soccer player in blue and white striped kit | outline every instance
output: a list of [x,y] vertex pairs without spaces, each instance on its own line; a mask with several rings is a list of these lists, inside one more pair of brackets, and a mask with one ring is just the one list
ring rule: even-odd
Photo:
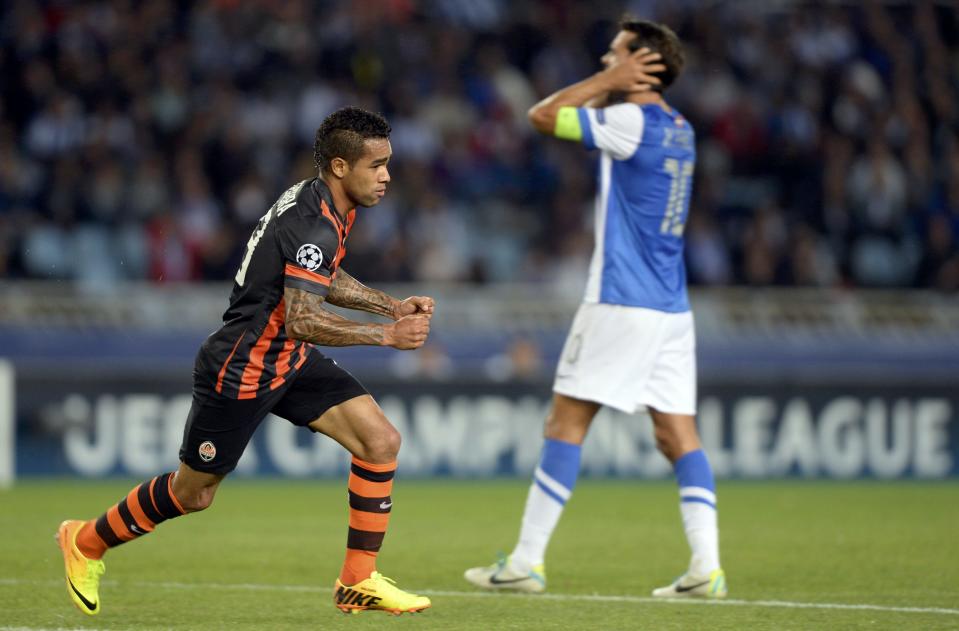
[[712,471],[696,430],[696,374],[694,322],[688,301],[683,253],[683,230],[688,212],[695,158],[695,135],[689,124],[661,95],[680,73],[685,62],[679,38],[667,26],[626,17],[602,60],[605,69],[544,99],[530,110],[529,119],[539,132],[601,150],[595,224],[595,245],[584,300],[576,315],[557,369],[552,407],[545,426],[545,444],[527,499],[519,540],[511,555],[493,565],[468,569],[464,578],[479,587],[529,592],[545,591],[544,555],[550,537],[573,490],[579,472],[581,447],[593,418],[602,404],[631,414],[645,406],[652,417],[658,447],[674,466],[679,487],[681,518],[692,555],[687,571],[670,585],[653,590],[653,597],[724,597],[727,592],[724,571],[720,568],[715,485]]

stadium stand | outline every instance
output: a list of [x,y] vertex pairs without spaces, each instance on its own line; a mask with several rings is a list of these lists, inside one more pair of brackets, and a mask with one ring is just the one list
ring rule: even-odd
[[[0,20],[0,278],[67,280],[96,289],[122,281],[222,281],[232,276],[250,228],[292,178],[310,177],[312,136],[323,115],[345,103],[383,111],[394,124],[395,169],[392,191],[351,236],[349,267],[358,277],[383,282],[544,282],[575,293],[589,255],[592,179],[576,148],[533,137],[524,112],[537,98],[596,69],[612,23],[594,19],[623,5],[609,2],[405,1],[244,3],[218,0],[191,3],[33,2],[4,2]],[[636,13],[668,22],[688,43],[691,62],[672,99],[698,129],[700,168],[687,236],[689,278],[698,285],[959,288],[959,19],[948,3],[819,3],[773,2],[700,3],[647,1],[626,3]]]

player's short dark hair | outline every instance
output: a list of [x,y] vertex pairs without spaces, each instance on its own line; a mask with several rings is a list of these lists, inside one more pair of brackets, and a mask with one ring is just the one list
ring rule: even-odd
[[620,30],[636,33],[636,37],[628,44],[629,51],[634,52],[639,49],[645,47],[661,55],[661,62],[667,69],[655,74],[661,79],[661,85],[651,87],[655,91],[661,92],[672,84],[682,71],[685,63],[685,56],[681,42],[676,33],[667,26],[663,24],[642,20],[626,15],[620,20]]
[[313,155],[316,167],[322,171],[327,171],[333,158],[340,157],[352,166],[364,153],[364,142],[369,139],[388,138],[392,128],[383,116],[357,107],[344,107],[326,117],[316,132]]

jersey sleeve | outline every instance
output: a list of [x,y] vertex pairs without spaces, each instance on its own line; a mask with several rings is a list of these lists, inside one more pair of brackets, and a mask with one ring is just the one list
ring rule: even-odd
[[634,103],[622,103],[603,108],[576,108],[576,114],[582,134],[581,142],[590,149],[597,148],[611,155],[614,159],[625,160],[633,156],[641,142],[644,128],[644,117],[642,109]]
[[278,220],[276,236],[284,263],[284,285],[323,296],[327,296],[333,275],[332,270],[334,261],[339,245],[338,234],[330,222],[321,216],[302,216],[294,211],[286,214]]

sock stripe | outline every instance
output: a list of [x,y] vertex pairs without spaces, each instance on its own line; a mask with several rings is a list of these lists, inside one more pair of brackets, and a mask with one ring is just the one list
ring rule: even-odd
[[153,502],[151,490],[156,479],[156,477],[148,483],[145,482],[137,487],[136,492],[137,501],[140,508],[143,512],[148,520],[152,522],[154,526],[166,520],[157,510]]
[[138,495],[138,488],[131,490],[125,501],[128,509],[136,524],[143,533],[147,533],[152,531],[156,524],[146,516],[140,505]]
[[123,498],[117,505],[118,514],[126,529],[130,532],[133,537],[139,536],[141,533],[136,532],[136,530],[140,529],[130,510],[127,502],[127,498]]
[[384,482],[371,482],[351,473],[349,477],[348,486],[349,490],[363,497],[386,497],[390,495],[392,486],[392,480]]
[[120,540],[124,542],[132,540],[136,537],[135,533],[129,530],[123,520],[122,516],[120,515],[118,505],[114,504],[107,512],[106,515],[109,526]]
[[715,510],[717,506],[712,502],[700,497],[682,497],[680,501],[683,503],[701,503],[709,506]]
[[167,487],[166,492],[175,507],[176,513],[174,517],[182,515],[186,513],[173,492],[172,485],[175,478],[175,472],[170,474],[167,480]]
[[349,519],[349,527],[356,530],[374,532],[386,532],[390,516],[389,512],[383,513],[370,513],[362,511],[350,510]]
[[537,467],[534,473],[535,479],[542,485],[550,489],[552,493],[560,497],[564,504],[571,496],[571,490],[556,480],[544,471],[541,467]]
[[394,471],[397,467],[397,463],[395,460],[389,463],[381,464],[370,463],[359,459],[354,456],[351,460],[351,464],[355,464],[367,470],[375,472],[381,472]]
[[534,478],[534,482],[536,486],[542,490],[543,492],[561,505],[565,505],[566,501],[552,490],[548,487],[543,484],[538,478]]
[[716,495],[712,490],[700,487],[689,486],[685,487],[680,487],[679,492],[681,499],[685,500],[687,498],[700,498],[714,504],[716,503]]
[[362,550],[375,552],[379,551],[386,532],[376,532],[360,530],[350,527],[348,530],[347,548],[355,550]]
[[379,482],[379,483],[391,481],[394,477],[395,473],[395,467],[385,471],[376,471],[365,468],[354,462],[351,465],[351,472],[355,475],[365,480],[372,482]]
[[167,473],[157,477],[151,487],[153,501],[155,506],[164,519],[176,517],[185,513],[179,507],[175,501],[170,490],[172,473]]
[[116,547],[124,542],[118,537],[110,526],[107,519],[107,515],[105,514],[99,517],[95,524],[95,531],[102,541],[109,547]]
[[351,490],[349,492],[349,505],[351,509],[374,513],[389,513],[393,504],[390,496],[373,498],[361,496]]

